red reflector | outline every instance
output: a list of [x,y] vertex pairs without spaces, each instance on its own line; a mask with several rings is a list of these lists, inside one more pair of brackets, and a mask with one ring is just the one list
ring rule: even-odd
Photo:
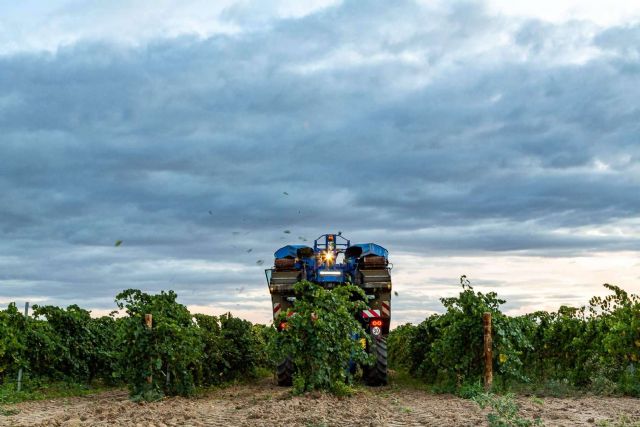
[[329,241],[333,241],[334,240],[334,236],[332,235],[328,235],[328,239]]
[[281,323],[280,321],[279,328],[277,329],[281,330],[286,329],[287,323],[288,322],[283,321]]
[[382,320],[381,320],[377,319],[379,320],[372,320],[370,323],[370,325],[375,327],[376,326],[381,327],[383,323]]

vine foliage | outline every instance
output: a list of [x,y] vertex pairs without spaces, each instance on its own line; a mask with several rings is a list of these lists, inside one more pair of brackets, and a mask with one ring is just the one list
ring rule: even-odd
[[316,390],[328,390],[338,394],[349,393],[348,384],[353,380],[353,372],[349,365],[372,363],[362,340],[366,343],[370,338],[356,319],[356,313],[367,307],[364,302],[365,296],[361,288],[350,284],[339,286],[329,290],[307,281],[302,281],[295,284],[296,299],[291,309],[281,315],[280,321],[286,321],[286,326],[282,332],[278,333],[272,343],[271,349],[276,353],[275,359],[280,360],[290,357],[295,367],[293,380],[295,393]]
[[440,299],[446,312],[432,315],[416,326],[408,324],[392,330],[388,341],[390,349],[390,365],[397,369],[403,369],[433,386],[435,390],[461,393],[480,383],[483,370],[483,350],[482,313],[491,311],[493,326],[493,367],[497,386],[507,389],[512,385],[523,384],[585,388],[595,393],[640,395],[640,298],[612,285],[604,285],[611,293],[604,297],[593,297],[586,306],[578,307],[561,306],[556,312],[541,311],[514,317],[506,315],[500,310],[505,301],[492,292],[484,293],[475,291],[465,276],[461,276],[461,293],[455,297]]

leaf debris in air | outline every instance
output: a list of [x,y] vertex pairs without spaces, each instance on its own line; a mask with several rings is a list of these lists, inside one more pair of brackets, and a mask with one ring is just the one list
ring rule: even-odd
[[290,194],[288,192],[284,191],[283,194],[288,196]]
[[116,240],[115,245],[115,247],[119,247],[123,242],[122,240]]
[[248,253],[252,252],[252,248],[251,248],[246,251]]
[[398,292],[396,291],[394,291],[394,295],[397,296],[398,296]]
[[257,260],[256,263],[258,265],[263,265],[264,263],[264,261],[262,260]]
[[286,234],[290,234],[292,232],[289,230],[284,230],[283,232]]

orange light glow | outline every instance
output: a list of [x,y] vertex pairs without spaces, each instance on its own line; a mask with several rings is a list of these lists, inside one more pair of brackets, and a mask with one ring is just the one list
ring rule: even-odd
[[376,326],[381,327],[383,323],[382,320],[373,320],[370,322],[371,326]]

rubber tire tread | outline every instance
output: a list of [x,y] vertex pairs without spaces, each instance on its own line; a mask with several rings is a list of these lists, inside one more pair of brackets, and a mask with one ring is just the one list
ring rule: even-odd
[[365,372],[365,383],[370,386],[382,386],[388,384],[387,353],[386,337],[379,340],[374,339],[372,344],[370,347],[370,353],[376,355],[376,361],[374,365],[367,368]]
[[287,357],[278,365],[276,370],[277,378],[277,382],[279,386],[291,386],[293,378],[294,368],[291,358]]

